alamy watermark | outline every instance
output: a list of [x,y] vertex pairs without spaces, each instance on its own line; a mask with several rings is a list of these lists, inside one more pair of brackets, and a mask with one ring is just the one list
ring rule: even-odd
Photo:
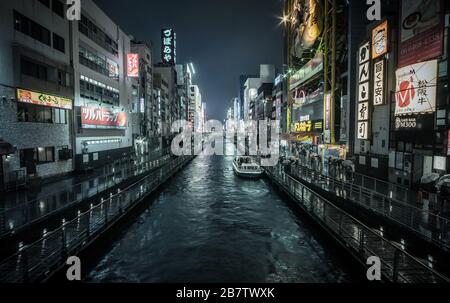
[[68,8],[66,14],[67,19],[70,21],[80,21],[81,19],[81,0],[68,0],[66,1]]
[[[228,121],[225,128],[220,121],[214,120],[210,120],[206,122],[203,131],[194,131],[187,120],[178,120],[173,123],[171,127],[171,133],[178,133],[172,141],[171,148],[172,153],[177,156],[190,155],[199,155],[210,156],[214,155],[241,156],[261,156],[261,166],[273,166],[277,165],[279,158],[279,121],[270,120],[252,121]],[[224,149],[224,137],[228,142],[237,143],[228,145]]]
[[377,21],[381,20],[381,0],[367,0],[366,3],[366,4],[371,6],[368,8],[366,16],[369,21]]

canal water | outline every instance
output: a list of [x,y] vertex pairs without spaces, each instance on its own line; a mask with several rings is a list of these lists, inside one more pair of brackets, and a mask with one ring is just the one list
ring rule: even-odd
[[221,156],[199,156],[165,186],[148,208],[119,238],[109,251],[88,275],[87,280],[91,282],[174,282],[179,283],[202,282],[354,282],[354,277],[342,255],[336,255],[336,247],[330,244],[319,235],[319,231],[312,228],[310,222],[303,222],[267,180],[245,180],[234,175],[232,167],[233,157]]

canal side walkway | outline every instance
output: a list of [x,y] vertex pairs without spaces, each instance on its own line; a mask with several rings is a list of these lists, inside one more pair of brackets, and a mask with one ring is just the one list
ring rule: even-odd
[[192,160],[195,156],[183,156],[171,161],[151,172],[136,182],[123,189],[119,190],[107,199],[103,199],[96,205],[83,212],[78,212],[77,216],[68,220],[63,220],[59,227],[51,231],[46,231],[41,238],[31,243],[22,245],[16,253],[0,262],[0,282],[35,282],[44,281],[64,267],[68,256],[80,254],[84,250],[94,244],[99,238],[107,233],[111,227],[121,220],[134,209],[147,197]]
[[399,245],[390,241],[384,237],[382,232],[372,229],[346,212],[336,206],[330,201],[311,190],[299,181],[283,171],[280,167],[267,167],[265,170],[268,177],[278,188],[284,192],[295,202],[316,222],[331,236],[339,243],[357,260],[366,266],[366,262],[369,257],[374,256],[379,257],[381,262],[381,271],[384,280],[397,283],[448,283],[449,279],[436,271],[424,263],[407,252]]
[[291,165],[287,172],[293,177],[308,183],[347,201],[349,201],[394,223],[406,229],[443,250],[448,252],[450,248],[450,242],[449,219],[440,214],[421,207],[411,202],[408,203],[402,200],[397,199],[391,195],[387,195],[361,185],[355,182],[347,181],[344,179],[338,179],[322,174],[307,167],[299,165]]
[[[69,183],[53,192],[47,192],[44,190],[39,198],[29,200],[7,206],[4,203],[0,209],[0,240],[4,238],[15,234],[34,223],[45,220],[57,213],[60,213],[69,208],[105,192],[110,189],[119,186],[131,178],[147,173],[169,162],[172,156],[168,155],[164,155],[156,154],[151,157],[142,158],[120,166],[112,166],[108,169],[105,169],[105,173],[99,176],[92,177],[74,185]],[[55,186],[50,184],[47,186]]]

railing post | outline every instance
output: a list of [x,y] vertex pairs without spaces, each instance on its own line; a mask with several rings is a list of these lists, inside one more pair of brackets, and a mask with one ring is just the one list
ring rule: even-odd
[[67,250],[66,233],[65,226],[66,224],[65,219],[62,219],[61,237],[61,241],[62,249],[61,251],[62,259],[66,259],[65,258],[67,255]]
[[302,204],[305,205],[304,196],[304,186],[302,185],[301,187],[302,191],[301,196],[302,194],[301,198],[302,200]]
[[394,261],[393,268],[393,281],[395,284],[398,280],[398,267],[400,254],[400,250],[398,249],[396,249],[394,253],[394,258],[393,263]]
[[365,239],[364,229],[360,229],[359,238],[359,249],[361,254],[365,253],[364,252],[364,237]]
[[22,274],[22,278],[24,283],[28,283],[29,281],[29,273],[28,254],[28,246],[23,246],[21,252],[21,260]]
[[104,208],[104,219],[105,225],[108,221],[108,203],[106,203],[106,201],[110,201],[111,197],[111,195],[109,199],[102,202],[102,204]]

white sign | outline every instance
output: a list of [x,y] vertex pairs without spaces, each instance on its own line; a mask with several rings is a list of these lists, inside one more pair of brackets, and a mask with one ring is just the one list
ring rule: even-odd
[[428,113],[436,111],[436,98],[437,76],[438,63],[437,60],[433,60],[403,67],[396,71],[396,98],[395,115],[400,115],[418,113]]
[[380,105],[384,104],[385,100],[384,101],[385,96],[384,89],[384,60],[381,60],[374,63],[374,73],[373,100],[373,104],[376,105]]
[[357,132],[358,130],[358,134],[357,138],[361,140],[368,140],[369,138],[369,121],[359,121],[358,123],[358,127]]
[[370,62],[367,62],[359,66],[359,83],[363,83],[364,82],[369,81],[369,72],[370,74],[369,67]]
[[358,88],[357,121],[357,138],[361,140],[368,140],[369,138],[370,115],[369,106],[370,75],[370,42],[366,42],[360,47],[359,52],[358,82],[359,84]]
[[370,59],[370,44],[371,43],[367,42],[360,47],[359,52],[359,63],[360,65],[369,61]]
[[358,101],[360,102],[364,101],[368,101],[369,99],[369,82],[366,82],[361,84],[360,83],[359,88]]
[[358,121],[362,121],[369,120],[369,102],[363,102],[358,104]]
[[434,156],[434,163],[433,168],[436,170],[440,170],[445,171],[446,169],[446,157],[438,156]]

